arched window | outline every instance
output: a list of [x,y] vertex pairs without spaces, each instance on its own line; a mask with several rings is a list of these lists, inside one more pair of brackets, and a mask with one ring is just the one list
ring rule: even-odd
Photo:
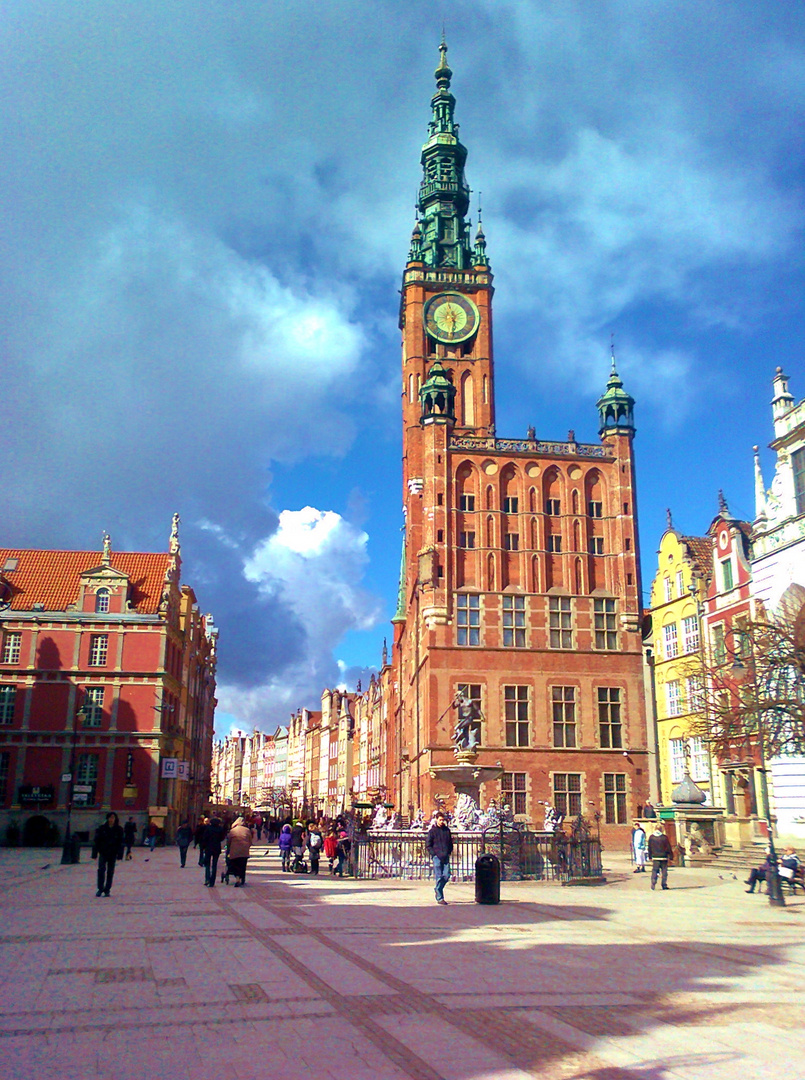
[[474,402],[474,391],[472,377],[470,372],[466,372],[461,376],[460,390],[461,422],[463,426],[471,427],[475,425]]
[[95,609],[96,613],[105,613],[109,611],[110,601],[110,591],[106,588],[102,588],[97,591],[95,601]]

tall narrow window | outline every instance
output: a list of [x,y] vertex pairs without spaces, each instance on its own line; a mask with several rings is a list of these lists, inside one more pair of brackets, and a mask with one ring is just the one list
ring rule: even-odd
[[691,737],[689,741],[691,775],[694,780],[709,780],[709,765],[707,749],[703,740],[701,737]]
[[680,783],[684,777],[685,769],[685,740],[681,738],[674,738],[669,740],[669,752],[671,768],[671,779],[672,783]]
[[18,664],[20,659],[22,634],[18,632],[5,632],[3,637],[2,664]]
[[684,578],[683,571],[681,570],[676,573],[676,582],[677,596],[681,598],[684,594]]
[[554,807],[558,813],[567,818],[575,817],[581,814],[581,773],[554,773],[553,778]]
[[503,599],[503,644],[507,647],[526,647],[526,626],[525,597],[505,595]]
[[0,724],[12,724],[14,720],[16,697],[16,685],[0,685]]
[[576,733],[576,689],[572,686],[553,686],[552,691],[553,738],[554,746],[560,748],[575,748],[577,744]]
[[514,772],[510,773],[504,772],[501,778],[501,801],[505,807],[507,804],[515,815],[525,815],[527,811],[527,782],[525,773]]
[[613,749],[622,749],[623,745],[622,736],[621,709],[621,690],[617,687],[599,687],[597,692],[600,744],[602,748]]
[[682,713],[681,690],[681,685],[680,680],[675,679],[669,681],[666,686],[667,716],[672,717],[678,716]]
[[108,589],[102,588],[97,591],[95,599],[95,609],[96,613],[105,613],[109,611],[110,601],[110,593]]
[[721,562],[723,585],[723,591],[730,591],[733,587],[733,571],[731,559],[726,559]]
[[572,636],[572,602],[570,597],[549,597],[549,639],[551,648],[571,649],[573,645]]
[[456,596],[457,614],[457,644],[475,646],[480,645],[480,596],[476,594],[460,594]]
[[105,666],[107,662],[108,644],[108,634],[90,635],[89,666]]
[[688,705],[688,711],[693,712],[700,712],[704,704],[704,693],[702,676],[699,674],[694,674],[686,678],[686,690]]
[[626,774],[612,773],[605,773],[603,777],[604,781],[604,819],[606,824],[627,824],[626,786]]
[[524,747],[529,745],[529,689],[527,685],[516,685],[504,687],[505,733],[506,746],[513,747]]
[[595,643],[596,649],[609,650],[616,650],[618,646],[618,641],[616,617],[616,600],[609,598],[598,598],[593,600]]
[[664,656],[666,660],[674,658],[678,655],[678,636],[676,623],[670,623],[663,626],[664,649]]
[[79,803],[78,794],[85,796],[81,801],[93,806],[96,802],[96,792],[99,769],[98,765],[99,759],[97,753],[83,753],[78,755],[76,774],[77,786],[88,787],[89,791],[77,793],[74,797],[74,802]]
[[102,721],[104,698],[104,687],[88,687],[85,692],[84,705],[84,724],[88,727],[100,727]]
[[699,622],[697,614],[684,617],[682,624],[683,632],[683,649],[686,654],[699,651],[700,645],[700,639]]
[[718,665],[723,665],[726,661],[726,652],[725,631],[724,624],[716,624],[712,630],[712,639],[711,637],[714,664]]
[[792,451],[791,458],[793,470],[797,516],[805,513],[805,447]]
[[672,582],[670,577],[666,576],[664,579],[664,589],[665,601],[669,602],[673,599],[672,590]]

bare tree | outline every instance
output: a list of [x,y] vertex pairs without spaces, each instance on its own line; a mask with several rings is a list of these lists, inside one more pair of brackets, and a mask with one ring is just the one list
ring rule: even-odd
[[752,756],[762,735],[764,756],[768,758],[805,753],[805,643],[800,626],[795,618],[783,615],[779,618],[738,621],[712,644],[710,659],[703,664],[697,677],[700,697],[698,716],[693,722],[694,733],[705,738],[721,761],[738,756]]

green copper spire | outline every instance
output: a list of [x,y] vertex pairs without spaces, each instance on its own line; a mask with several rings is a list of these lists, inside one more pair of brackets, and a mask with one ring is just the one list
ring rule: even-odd
[[627,432],[633,434],[635,430],[633,412],[635,401],[624,389],[622,381],[616,370],[614,350],[611,359],[611,373],[604,393],[597,403],[597,407],[599,411],[600,425],[599,433],[603,435],[612,432]]
[[403,536],[401,561],[398,591],[397,608],[391,623],[401,623],[407,621],[406,610],[406,551],[405,536]]
[[443,38],[440,48],[440,61],[435,73],[437,89],[432,99],[432,117],[429,127],[429,137],[422,150],[421,159],[423,177],[419,191],[418,207],[422,223],[421,258],[428,267],[470,268],[474,261],[465,218],[469,205],[470,191],[463,172],[468,151],[458,140],[459,126],[454,120],[455,99],[450,90],[452,72],[447,62],[447,47]]

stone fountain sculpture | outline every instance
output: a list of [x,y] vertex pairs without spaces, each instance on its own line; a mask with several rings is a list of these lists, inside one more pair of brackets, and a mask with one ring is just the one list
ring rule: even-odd
[[456,797],[456,815],[462,828],[473,830],[480,828],[482,823],[482,814],[480,810],[480,788],[482,784],[500,778],[504,770],[502,765],[478,765],[478,738],[475,723],[479,718],[476,708],[471,701],[459,694],[453,704],[457,711],[457,719],[452,736],[455,760],[453,764],[431,766],[429,771],[432,778],[449,782],[453,787]]

